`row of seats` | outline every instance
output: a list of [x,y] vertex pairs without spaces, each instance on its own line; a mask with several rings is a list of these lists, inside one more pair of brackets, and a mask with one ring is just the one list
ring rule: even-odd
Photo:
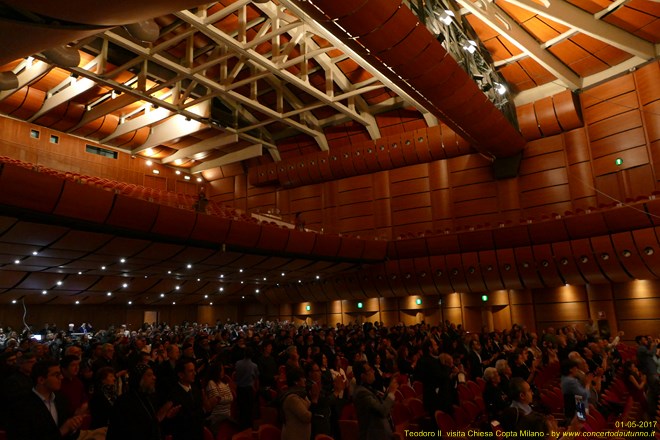
[[[36,171],[63,179],[113,192],[159,204],[187,210],[194,210],[195,204],[198,200],[198,196],[153,188],[131,183],[122,182],[111,179],[87,175],[68,171],[64,172],[47,167],[7,157],[0,156],[0,163],[5,163]],[[239,210],[225,206],[209,199],[206,209],[206,213],[226,218],[234,218],[246,221],[256,222],[256,220]]]

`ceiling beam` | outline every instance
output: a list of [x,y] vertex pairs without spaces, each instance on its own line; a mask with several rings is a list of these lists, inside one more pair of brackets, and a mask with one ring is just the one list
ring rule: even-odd
[[493,3],[479,2],[473,3],[472,0],[456,0],[460,5],[504,37],[554,75],[568,87],[573,91],[582,87],[582,83],[580,77],[561,61],[541,46],[536,39],[532,36],[514,20],[510,17],[500,8]]
[[205,26],[201,20],[189,11],[181,11],[174,14],[179,18],[185,21],[195,27],[202,33],[218,43],[227,45],[234,51],[241,55],[245,56],[253,63],[261,68],[266,69],[274,75],[299,88],[317,99],[334,108],[338,111],[345,114],[354,120],[364,125],[368,123],[364,118],[354,111],[342,104],[333,102],[331,98],[308,83],[287,70],[283,70],[280,66],[262,55],[226,34],[219,29],[213,26]]
[[180,149],[175,153],[162,159],[161,162],[165,164],[173,162],[178,159],[190,158],[196,154],[214,149],[220,149],[225,146],[237,143],[239,138],[237,134],[232,134],[222,133],[189,146]]
[[177,73],[184,74],[221,96],[228,97],[233,101],[253,109],[267,116],[278,118],[280,122],[288,125],[303,133],[313,136],[318,136],[318,131],[311,128],[306,125],[288,118],[284,118],[282,114],[262,104],[257,101],[231,90],[227,90],[226,86],[212,79],[198,73],[192,73],[191,69],[182,66],[176,62],[160,54],[152,54],[150,50],[130,40],[108,30],[104,35],[115,43],[131,51],[144,57],[145,59],[161,65]]
[[174,139],[180,138],[197,132],[208,127],[208,125],[195,120],[190,119],[181,115],[176,114],[171,117],[162,123],[152,126],[150,133],[144,144],[135,148],[130,152],[134,155],[142,151],[165,143]]
[[234,163],[253,158],[262,156],[263,152],[263,148],[262,144],[255,144],[234,152],[229,153],[219,158],[204,162],[204,163],[194,166],[190,170],[193,174],[214,168]]
[[34,60],[30,57],[19,64],[12,71],[17,74],[18,82],[18,88],[11,90],[7,90],[0,92],[0,101],[11,95],[23,87],[28,85],[48,72],[54,67],[50,64],[39,60]]
[[36,113],[27,120],[29,122],[33,122],[37,119],[60,105],[73,99],[77,96],[88,91],[97,85],[93,80],[86,78],[75,78],[71,77],[64,81],[69,82],[69,85],[61,89],[56,93],[47,97],[42,106]]
[[565,1],[559,1],[553,0],[547,3],[547,8],[532,0],[506,0],[510,3],[547,18],[565,26],[576,29],[583,33],[633,55],[649,60],[658,55],[655,50],[654,44],[636,36],[616,26],[600,20],[593,15]]
[[109,141],[125,134],[156,123],[169,117],[173,114],[169,109],[161,107],[152,109],[148,104],[145,108],[145,113],[139,116],[137,116],[118,125],[115,131],[100,141],[100,143],[105,143]]

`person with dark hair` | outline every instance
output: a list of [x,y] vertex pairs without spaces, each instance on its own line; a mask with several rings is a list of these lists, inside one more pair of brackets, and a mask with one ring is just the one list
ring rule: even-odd
[[283,417],[283,423],[281,439],[286,440],[310,439],[312,432],[312,420],[313,414],[309,407],[318,404],[320,389],[318,384],[314,384],[308,398],[306,387],[306,381],[305,372],[300,368],[289,368],[286,373],[286,378],[288,387],[280,399]]
[[203,401],[202,392],[195,382],[196,369],[195,363],[192,359],[184,358],[177,363],[176,370],[178,377],[178,384],[172,389],[168,399],[174,406],[181,406],[177,414],[166,422],[167,432],[171,434],[173,440],[203,440],[204,416]]
[[11,410],[7,425],[7,439],[12,440],[47,440],[76,439],[82,423],[82,416],[74,416],[67,410],[68,406],[64,398],[55,395],[60,389],[62,381],[62,375],[59,363],[54,360],[46,360],[35,363],[31,370],[31,377],[33,385],[32,391],[19,400]]
[[[640,372],[646,376],[648,390],[647,393],[647,407],[651,410],[658,407],[658,397],[660,394],[660,381],[658,373],[658,368],[655,362],[654,357],[660,345],[657,339],[654,344],[653,337],[641,335],[635,338],[638,345],[637,352],[637,364]],[[655,414],[648,414],[653,418]]]
[[33,386],[33,382],[31,379],[31,374],[33,367],[37,362],[36,356],[32,352],[27,352],[17,357],[16,365],[17,369],[13,374],[6,378],[2,384],[2,402],[12,402],[23,397],[29,393]]
[[442,366],[438,358],[438,346],[435,339],[429,338],[423,342],[422,347],[423,356],[418,360],[415,370],[414,378],[423,384],[423,401],[424,407],[429,414],[433,414],[440,408],[443,397],[439,395],[440,379],[443,374],[442,370]]
[[116,401],[118,396],[117,394],[116,379],[115,373],[113,367],[102,367],[95,373],[95,380],[94,391],[89,402],[89,409],[91,417],[91,423],[90,428],[95,429],[101,427],[108,426],[112,408]]
[[156,386],[156,394],[159,405],[165,403],[166,399],[174,385],[176,385],[177,379],[177,375],[175,371],[176,365],[181,356],[181,352],[178,345],[174,343],[172,343],[166,347],[166,358],[159,364],[155,367],[155,371],[157,379]]
[[267,401],[271,401],[275,397],[270,394],[275,394],[276,380],[278,373],[278,366],[276,361],[272,354],[273,347],[273,343],[269,341],[264,341],[262,347],[260,355],[257,361],[259,372],[259,383],[261,394]]
[[526,416],[532,413],[532,409],[531,404],[533,400],[533,392],[528,382],[521,377],[515,377],[511,379],[509,384],[510,388],[509,397],[511,400],[511,405],[503,411],[500,419],[501,425],[504,431],[518,431],[518,425],[522,417]]
[[250,348],[242,349],[242,357],[235,365],[235,369],[237,392],[238,418],[239,426],[243,429],[252,427],[253,415],[255,404],[255,390],[256,382],[259,376],[259,371],[257,366],[252,360],[252,351]]
[[366,362],[360,362],[354,366],[354,372],[358,385],[355,391],[353,401],[356,409],[356,413],[359,427],[359,440],[377,440],[390,439],[393,434],[393,425],[390,414],[395,402],[395,392],[398,388],[398,382],[396,377],[393,377],[387,389],[387,393],[385,395],[372,387],[375,380],[375,373],[372,367]]
[[589,403],[590,391],[592,384],[593,374],[587,373],[584,378],[584,384],[578,378],[579,374],[579,363],[570,359],[566,359],[561,364],[561,388],[564,400],[564,409],[566,420],[570,420],[575,416],[576,410],[576,404],[575,402],[576,396],[581,396],[584,403],[585,408],[589,408]]
[[226,380],[224,365],[219,362],[212,364],[209,370],[209,380],[206,387],[206,391],[209,402],[209,406],[212,408],[210,416],[207,419],[211,430],[216,436],[218,426],[221,422],[230,418],[230,411],[233,400],[233,394]]
[[648,402],[646,397],[647,381],[646,375],[640,372],[634,361],[626,361],[623,366],[624,371],[623,374],[623,379],[631,396],[632,396],[634,401],[640,403],[644,414],[648,414]]
[[60,393],[67,401],[69,405],[69,411],[72,413],[80,409],[84,410],[83,406],[87,403],[89,399],[83,383],[78,376],[80,368],[80,357],[70,354],[64,356],[60,363],[62,371],[63,377]]
[[129,392],[120,396],[113,407],[108,428],[106,440],[161,440],[160,422],[167,417],[172,417],[181,409],[169,402],[157,412],[152,403],[151,398],[155,392],[156,377],[151,368],[140,363],[129,373]]

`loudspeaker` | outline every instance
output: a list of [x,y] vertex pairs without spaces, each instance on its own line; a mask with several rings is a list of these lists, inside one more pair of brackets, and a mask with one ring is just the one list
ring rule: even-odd
[[496,179],[506,179],[510,178],[517,177],[519,170],[522,157],[522,152],[515,154],[515,155],[503,158],[496,158],[492,165],[493,177]]

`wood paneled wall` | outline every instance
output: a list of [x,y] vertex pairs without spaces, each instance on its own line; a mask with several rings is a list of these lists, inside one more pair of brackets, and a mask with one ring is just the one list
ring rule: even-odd
[[[638,334],[657,334],[660,320],[660,281],[634,281],[629,283],[577,286],[569,285],[552,289],[502,290],[487,293],[488,299],[484,303],[479,293],[454,293],[442,296],[414,296],[319,302],[312,301],[292,304],[269,304],[251,303],[243,306],[239,312],[239,320],[250,323],[263,318],[285,320],[296,323],[315,323],[332,325],[371,321],[380,321],[389,326],[402,322],[410,326],[424,320],[427,324],[436,325],[446,320],[456,324],[462,324],[467,331],[479,332],[484,327],[501,330],[509,328],[516,323],[534,331],[539,332],[549,327],[558,328],[575,325],[582,330],[589,319],[598,320],[602,315],[608,321],[612,335],[622,329],[625,333],[624,339],[630,341]],[[363,307],[358,309],[358,302],[362,302]],[[416,299],[421,299],[422,303],[418,305]]]
[[[45,322],[56,324],[59,329],[66,329],[69,323],[73,323],[78,327],[84,322],[91,322],[96,329],[102,329],[112,325],[127,324],[130,329],[137,329],[142,325],[145,311],[157,311],[160,322],[165,322],[171,325],[179,324],[184,321],[213,324],[218,320],[236,322],[238,318],[238,306],[231,304],[222,304],[222,306],[199,306],[189,305],[167,306],[126,306],[82,305],[72,306],[48,305],[27,305],[26,323],[38,329],[42,328]],[[0,307],[0,327],[6,328],[8,325],[17,330],[24,329],[23,319],[24,310],[22,304],[18,303],[13,305]]]
[[[656,165],[660,163],[660,87],[656,85],[660,69],[658,61],[648,66],[599,86],[584,91],[580,96],[586,126],[529,142],[524,151],[518,178],[494,181],[490,161],[478,154],[473,154],[292,189],[270,188],[270,194],[263,188],[248,188],[248,192],[259,193],[248,206],[249,210],[279,210],[285,219],[300,211],[311,229],[365,236],[392,238],[431,231],[454,230],[491,226],[531,218],[535,219],[646,196],[660,189],[659,176]],[[616,166],[616,158],[623,158],[623,164]]]
[[[184,180],[183,175],[175,175],[175,169],[155,163],[149,167],[143,158],[135,158],[123,151],[117,151],[117,159],[115,159],[86,152],[86,145],[111,149],[92,142],[47,128],[0,116],[0,155],[7,156],[40,166],[51,168],[61,171],[93,176],[165,190],[197,195],[200,185],[196,182]],[[33,129],[39,131],[39,139],[32,138],[29,133]],[[57,144],[49,142],[51,135],[57,136],[59,140]],[[160,173],[156,176],[152,171],[156,168]]]

